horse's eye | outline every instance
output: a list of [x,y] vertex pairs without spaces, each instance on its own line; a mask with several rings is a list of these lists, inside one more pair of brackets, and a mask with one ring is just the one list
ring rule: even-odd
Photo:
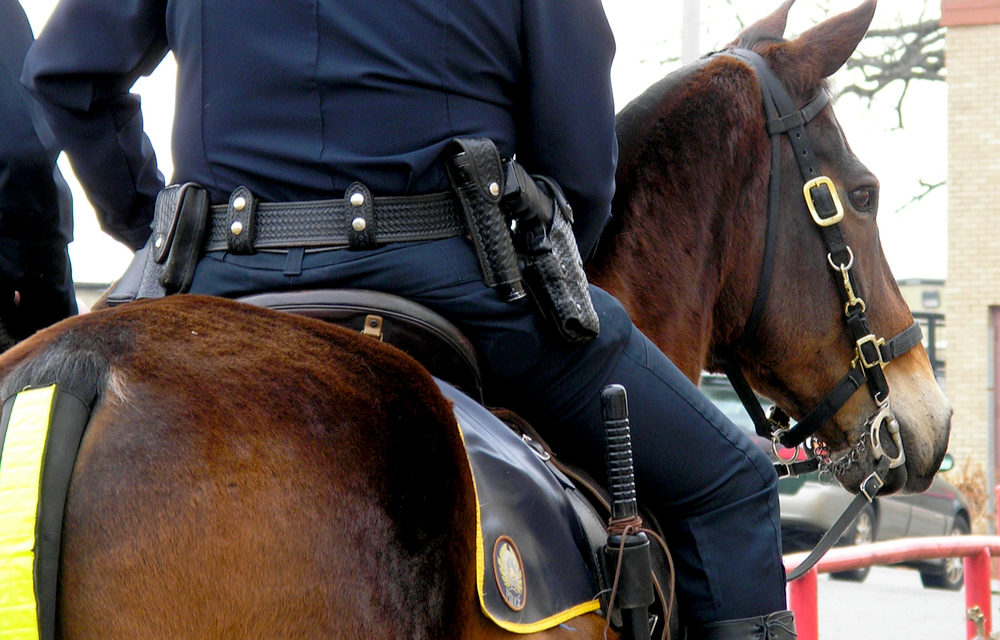
[[849,195],[850,201],[855,210],[862,212],[867,212],[874,211],[877,204],[877,188],[870,186],[852,190]]

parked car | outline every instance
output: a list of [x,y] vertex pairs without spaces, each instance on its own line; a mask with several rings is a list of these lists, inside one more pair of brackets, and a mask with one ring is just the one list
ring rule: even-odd
[[[879,498],[863,509],[838,544],[848,545],[908,537],[936,535],[964,535],[970,533],[970,508],[965,495],[941,475],[954,465],[951,455],[947,453],[941,470],[935,477],[929,489],[923,493],[907,495],[899,494]],[[847,507],[854,496],[838,484],[820,482],[816,472],[793,478],[779,479],[779,494],[783,548],[786,553],[811,549],[830,528]],[[730,419],[753,434],[761,448],[773,457],[771,441],[756,436],[752,421],[726,378],[722,376],[703,375],[701,389]],[[960,590],[964,583],[963,563],[961,557],[904,563],[918,569],[924,587]],[[831,574],[836,579],[862,581],[867,577],[870,567]]]

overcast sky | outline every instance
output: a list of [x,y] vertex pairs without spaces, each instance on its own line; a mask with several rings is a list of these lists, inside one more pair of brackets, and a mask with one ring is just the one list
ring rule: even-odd
[[[897,212],[918,190],[918,180],[943,180],[946,164],[946,91],[942,84],[911,88],[906,107],[906,130],[897,130],[891,99],[871,107],[849,95],[839,100],[835,109],[855,152],[879,178],[882,186],[879,218],[883,245],[896,278],[944,278],[946,261],[946,192],[942,188],[921,202]],[[616,104],[619,108],[680,64],[682,9],[681,0],[603,0],[618,46],[613,72]],[[69,246],[77,282],[108,282],[121,275],[132,253],[99,230],[94,214],[64,158],[59,162],[74,188],[76,240]],[[169,178],[172,171],[169,154],[170,123],[172,118],[174,66],[169,56],[151,77],[141,79],[133,89],[141,95],[146,128],[158,156],[160,169]],[[698,50],[705,52],[721,47],[735,37],[743,24],[752,22],[776,8],[779,0],[702,0]],[[855,0],[798,0],[790,15],[787,35],[794,36],[820,19],[826,6],[837,12],[853,8]],[[914,20],[924,3],[911,0],[880,0],[874,24],[888,26],[901,18]],[[55,5],[55,0],[21,0],[37,35]],[[929,2],[934,11],[939,3]]]

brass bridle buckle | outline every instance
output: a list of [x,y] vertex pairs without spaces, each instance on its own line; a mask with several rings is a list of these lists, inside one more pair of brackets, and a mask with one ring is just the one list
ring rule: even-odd
[[[826,176],[819,176],[806,182],[803,186],[803,192],[806,204],[814,221],[818,226],[825,227],[834,225],[840,223],[844,217],[844,208],[834,184],[830,178]],[[820,215],[818,211],[812,193],[812,189],[826,186],[830,194],[835,210],[834,215],[825,218]]]
[[[877,365],[884,369],[888,363],[883,359],[881,347],[885,345],[885,338],[878,338],[873,334],[869,334],[857,340],[856,347],[857,356],[854,361],[859,363],[866,369],[871,369]],[[869,359],[866,355],[865,348],[869,344],[875,355],[875,359]]]

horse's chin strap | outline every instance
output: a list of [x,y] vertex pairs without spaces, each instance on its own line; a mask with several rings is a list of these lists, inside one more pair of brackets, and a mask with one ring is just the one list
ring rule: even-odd
[[[874,367],[878,364],[878,372],[884,381],[882,369],[891,361],[921,343],[922,332],[918,323],[914,322],[911,326],[888,340],[863,337],[857,349],[857,354],[850,369],[816,407],[794,425],[790,426],[787,414],[778,407],[772,407],[770,413],[766,415],[735,359],[730,355],[717,358],[729,380],[754,423],[757,434],[785,447],[794,448],[800,445],[831,419],[869,378]],[[886,384],[885,397],[881,398],[880,407],[886,405],[888,393]],[[866,355],[868,346],[872,346],[877,356]]]

